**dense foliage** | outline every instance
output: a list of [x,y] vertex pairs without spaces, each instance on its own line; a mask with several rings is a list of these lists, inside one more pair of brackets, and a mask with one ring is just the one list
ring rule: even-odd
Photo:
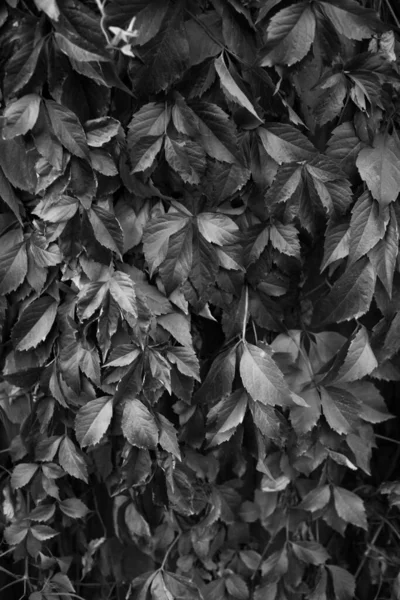
[[400,89],[397,3],[378,0],[6,0],[0,7],[1,87],[0,189],[1,465],[1,592],[6,598],[125,600],[301,600],[400,599],[400,473],[399,390],[400,310],[399,209],[400,177]]

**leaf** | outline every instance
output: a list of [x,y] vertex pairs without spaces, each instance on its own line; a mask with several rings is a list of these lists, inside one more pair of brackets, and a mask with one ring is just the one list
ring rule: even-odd
[[350,230],[348,222],[336,224],[329,224],[326,233],[324,243],[324,255],[320,270],[322,272],[331,264],[349,255],[350,245]]
[[35,4],[38,9],[43,11],[50,18],[54,21],[58,21],[60,14],[60,12],[56,2],[56,0],[34,0]]
[[206,436],[208,440],[208,447],[212,447],[221,444],[230,438],[233,434],[238,426],[243,421],[247,407],[247,394],[243,389],[239,389],[231,395],[224,398],[210,409],[207,417],[208,425],[208,430]]
[[270,229],[270,240],[273,247],[284,254],[298,258],[300,258],[300,243],[298,239],[298,231],[295,226],[289,224],[285,225],[275,220]]
[[85,482],[88,483],[87,465],[81,453],[80,454],[75,445],[69,437],[65,436],[60,445],[58,457],[59,458],[59,462],[62,467],[68,474]]
[[200,381],[199,363],[195,353],[190,347],[184,347],[174,346],[167,349],[167,356],[170,362],[176,365],[178,369],[182,374]]
[[170,236],[168,244],[168,252],[164,261],[160,266],[160,274],[164,284],[165,288],[167,294],[171,294],[175,289],[180,287],[187,279],[191,270],[193,261],[193,231],[192,224],[189,222],[186,226]]
[[200,138],[199,140],[205,151],[210,157],[223,162],[232,163],[237,162],[238,154],[238,149],[235,128],[228,116],[220,107],[214,104],[200,101],[195,103],[191,102],[189,117],[194,120],[194,124],[198,131]]
[[45,41],[45,37],[34,35],[40,33],[34,27],[33,35],[23,39],[21,45],[6,63],[4,83],[4,95],[7,100],[15,95],[28,84],[35,72],[40,58]]
[[14,327],[12,333],[13,342],[17,350],[21,351],[33,348],[45,340],[53,325],[57,314],[58,303],[52,298],[46,295],[32,302],[24,311],[21,315],[17,323]]
[[215,68],[220,79],[221,86],[228,99],[244,108],[254,116],[259,123],[263,122],[258,115],[254,107],[246,96],[237,84],[226,66],[223,57],[222,53],[214,62]]
[[350,122],[345,122],[334,129],[328,143],[326,151],[326,155],[330,158],[335,160],[340,168],[348,175],[355,175],[357,170],[356,167],[356,160],[360,151],[364,146],[355,131],[353,124]]
[[369,341],[368,332],[362,325],[352,341],[348,350],[347,355],[335,379],[335,384],[349,382],[359,380],[368,375],[379,365],[370,345]]
[[273,16],[269,23],[266,34],[267,47],[264,48],[262,57],[260,61],[260,65],[270,67],[277,65],[290,66],[303,59],[309,51],[314,40],[316,23],[314,14],[308,2],[299,2],[281,10]]
[[317,542],[309,541],[297,541],[291,543],[292,550],[298,559],[308,564],[318,565],[323,564],[331,557],[326,550],[322,545]]
[[331,491],[329,485],[325,485],[321,487],[317,487],[309,492],[302,500],[298,507],[302,509],[313,513],[322,509],[327,505],[330,499],[331,495]]
[[10,209],[14,214],[22,225],[20,204],[18,199],[13,189],[8,181],[5,176],[3,171],[0,166],[0,197],[3,201]]
[[175,313],[169,313],[165,315],[160,316],[157,321],[159,325],[160,325],[170,333],[178,342],[184,346],[192,347],[192,338],[190,330],[190,320],[185,316],[177,312]]
[[328,565],[327,568],[329,570],[332,580],[334,590],[337,600],[352,600],[354,597],[356,585],[355,577],[346,570],[341,567],[333,565]]
[[89,161],[89,151],[84,130],[75,114],[66,107],[51,100],[45,101],[49,118],[56,137],[60,140],[61,144],[74,155]]
[[[305,166],[306,175],[311,177],[312,183],[311,190],[313,187],[326,212],[329,214],[334,211],[336,213],[344,213],[350,206],[353,198],[349,182],[335,164],[324,156],[320,155],[315,157]],[[311,189],[309,183],[307,188]]]
[[178,442],[177,436],[177,432],[172,423],[162,415],[158,413],[157,417],[160,427],[159,443],[162,448],[173,455],[181,461],[181,455]]
[[182,141],[174,140],[167,136],[165,142],[165,157],[171,168],[179,174],[183,181],[192,185],[196,185],[200,183],[200,179],[206,165],[205,155],[201,146],[190,141]]
[[19,522],[15,522],[8,526],[4,530],[4,537],[6,542],[11,546],[16,546],[22,542],[26,537],[28,533],[29,529],[29,520],[24,520]]
[[341,113],[347,94],[347,83],[345,75],[341,73],[336,73],[321,85],[322,91],[318,98],[318,102],[314,108],[314,115],[319,125],[321,126],[331,121]]
[[130,399],[125,402],[122,419],[122,430],[125,437],[133,446],[146,449],[155,449],[157,445],[159,434],[155,419],[143,403],[136,399]]
[[309,160],[311,160],[316,153],[316,150],[310,141],[296,128],[291,125],[286,124],[266,123],[265,127],[260,127],[257,131],[263,145],[268,154],[279,164]]
[[101,117],[96,119],[92,119],[84,123],[84,128],[88,145],[91,147],[101,147],[117,136],[121,124],[116,119],[109,117]]
[[365,148],[361,150],[358,156],[356,164],[362,179],[365,181],[373,197],[384,207],[396,200],[400,191],[400,146],[397,138],[389,135],[378,134],[374,139],[373,148]]
[[368,526],[364,504],[361,498],[352,492],[344,488],[337,486],[333,486],[333,496],[336,510],[340,518],[341,518],[346,522],[361,528],[368,530]]
[[359,411],[360,401],[350,393],[344,389],[332,387],[325,388],[321,386],[320,391],[322,408],[325,417],[330,427],[340,434],[347,434],[352,432],[359,424]]
[[37,94],[28,94],[7,105],[3,115],[6,118],[2,128],[2,137],[5,139],[10,139],[19,135],[23,135],[33,128],[38,117],[41,99]]
[[211,213],[205,212],[198,215],[197,220],[198,227],[201,234],[208,242],[216,244],[220,246],[228,245],[237,242],[237,233],[240,231],[238,227],[228,216],[217,213]]
[[122,310],[129,315],[137,316],[137,310],[135,288],[132,280],[127,274],[120,271],[116,271],[108,282],[110,294]]
[[50,527],[46,525],[34,525],[34,526],[30,528],[30,531],[34,537],[35,538],[40,541],[44,541],[52,538],[59,534],[60,533],[56,531]]
[[361,40],[369,38],[379,29],[380,25],[376,12],[372,9],[366,9],[353,0],[337,0],[333,2],[324,0],[318,0],[318,3],[321,7],[325,15],[331,22],[334,28],[341,34],[350,39]]
[[39,465],[34,463],[22,463],[15,466],[12,472],[11,481],[11,485],[13,489],[18,489],[25,486],[28,482],[29,483],[35,474],[39,467]]
[[227,349],[219,354],[214,360],[200,388],[196,393],[194,398],[196,402],[206,402],[211,405],[218,401],[223,397],[231,393],[232,385],[235,373],[236,363],[236,353],[234,349]]
[[385,224],[379,213],[379,205],[373,200],[367,191],[357,201],[352,211],[352,216],[350,224],[350,232],[349,263],[350,265],[366,254],[382,239],[385,233]]
[[184,217],[177,213],[171,213],[151,220],[146,227],[143,238],[143,247],[145,256],[150,268],[150,273],[153,274],[155,270],[165,259],[167,255],[169,239],[172,235],[184,227],[188,224],[188,217]]
[[122,229],[118,221],[112,213],[98,206],[93,206],[88,212],[88,217],[93,229],[94,234],[98,242],[103,246],[114,252],[119,256],[121,256],[123,249],[123,236]]
[[317,423],[320,417],[321,411],[321,402],[320,395],[315,386],[311,386],[307,389],[302,390],[299,396],[306,402],[308,406],[295,406],[291,408],[290,415],[290,419],[294,429],[299,434],[304,434],[309,432]]
[[392,296],[393,282],[394,274],[398,255],[399,243],[399,236],[397,220],[391,208],[391,216],[384,238],[378,242],[374,248],[369,252],[368,256],[377,276],[382,283],[390,297]]
[[26,249],[25,243],[21,243],[15,245],[9,250],[1,254],[0,259],[0,294],[7,294],[16,289],[23,281],[27,273],[28,267]]
[[275,362],[271,357],[269,349],[264,350],[252,344],[247,343],[243,345],[243,351],[239,366],[240,374],[244,386],[253,399],[265,404],[276,405],[284,405],[288,397],[289,391],[283,375]]
[[88,514],[89,510],[87,506],[83,502],[77,498],[67,498],[59,503],[59,507],[62,512],[69,517],[75,519],[80,518],[84,518]]
[[112,418],[113,410],[112,398],[108,396],[104,396],[90,401],[82,407],[78,412],[75,421],[75,429],[76,437],[81,447],[91,446],[98,444],[109,427]]
[[335,282],[328,295],[316,304],[314,318],[321,325],[329,323],[336,323],[359,317],[366,313],[370,306],[372,299],[375,281],[375,277],[373,268],[368,259],[363,258],[353,265]]

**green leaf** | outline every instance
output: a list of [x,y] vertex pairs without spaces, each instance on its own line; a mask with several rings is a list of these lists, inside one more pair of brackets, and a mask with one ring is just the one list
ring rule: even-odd
[[11,546],[16,546],[22,542],[26,537],[28,533],[29,529],[29,520],[21,520],[23,521],[13,523],[4,529],[4,537],[6,542]]
[[310,160],[315,156],[316,150],[310,141],[296,128],[288,124],[266,123],[265,127],[260,127],[257,131],[263,145],[268,154],[279,164],[286,163]]
[[117,135],[120,128],[120,123],[116,119],[109,117],[101,117],[96,119],[92,119],[84,123],[84,128],[88,145],[91,147],[100,147],[107,143]]
[[352,600],[354,597],[356,585],[355,577],[346,570],[341,567],[333,565],[328,565],[327,568],[329,570],[332,580],[334,590],[337,600]]
[[34,0],[37,8],[42,11],[50,18],[54,21],[58,21],[60,13],[56,0]]
[[33,35],[28,38],[23,38],[21,45],[6,63],[4,83],[4,95],[7,100],[15,95],[26,86],[35,73],[42,51],[45,42],[45,38],[41,36],[35,36],[38,32],[37,28],[33,28]]
[[39,467],[39,465],[34,463],[22,463],[15,466],[12,472],[11,480],[11,484],[13,489],[18,489],[25,486],[28,482],[29,483],[35,474]]
[[37,94],[28,94],[7,105],[3,115],[5,118],[5,122],[2,128],[2,137],[5,139],[10,139],[19,135],[23,135],[33,128],[38,118],[41,99]]
[[321,126],[331,121],[341,113],[347,93],[347,83],[345,75],[342,73],[336,73],[321,85],[323,92],[319,95],[317,104],[314,108],[314,115],[319,125]]
[[336,510],[340,518],[341,518],[346,522],[361,528],[368,530],[368,526],[364,504],[361,498],[352,492],[344,488],[337,486],[333,486],[333,496]]
[[75,114],[66,107],[51,100],[45,100],[46,106],[51,125],[56,136],[64,147],[74,155],[89,161],[89,151],[84,130]]
[[234,102],[245,109],[255,117],[258,123],[262,123],[263,122],[258,115],[254,107],[247,97],[239,87],[226,66],[222,53],[214,62],[215,68],[220,79],[221,86],[225,94],[230,101]]
[[335,384],[349,382],[359,380],[368,375],[379,365],[370,345],[368,334],[366,328],[362,326],[351,342],[348,350],[347,355],[335,379]]
[[71,476],[82,480],[88,484],[88,475],[86,463],[81,453],[77,449],[75,445],[69,437],[65,436],[60,445],[58,457],[61,466]]
[[207,417],[208,429],[206,436],[208,440],[208,447],[212,447],[220,444],[228,440],[233,434],[244,418],[247,407],[247,394],[243,389],[239,389],[231,395],[224,398],[214,406],[210,410]]
[[157,320],[158,324],[168,331],[178,342],[184,346],[192,347],[192,338],[190,328],[190,321],[187,317],[180,313],[176,312],[160,316]]
[[13,189],[8,181],[5,176],[3,171],[0,166],[0,197],[3,201],[10,209],[14,214],[20,223],[22,224],[20,204],[18,199]]
[[83,502],[77,498],[67,498],[59,503],[59,507],[62,512],[69,517],[74,519],[83,518],[88,514],[89,510],[87,506]]
[[142,402],[136,399],[127,399],[124,405],[122,420],[122,430],[125,437],[133,446],[146,449],[155,449],[158,442],[159,434],[156,422],[153,416]]
[[291,547],[296,557],[303,562],[309,564],[318,565],[323,564],[331,557],[326,550],[322,545],[317,542],[309,541],[297,541],[291,543]]
[[363,258],[349,268],[345,272],[335,283],[327,296],[317,303],[315,310],[314,319],[321,325],[329,323],[336,323],[359,317],[367,312],[370,306],[372,300],[375,281],[374,269],[368,259]]
[[170,236],[168,244],[168,252],[166,258],[160,266],[160,274],[165,287],[166,293],[170,294],[187,280],[192,267],[193,257],[193,229],[190,221],[186,226]]
[[373,197],[384,207],[396,200],[400,191],[400,145],[397,137],[388,135],[378,134],[375,138],[373,144],[373,148],[365,148],[360,151],[357,160],[357,167],[362,178],[366,183]]
[[25,242],[17,244],[9,250],[1,254],[0,259],[0,293],[5,294],[9,293],[17,288],[23,281],[27,273],[28,267]]
[[54,299],[49,296],[44,296],[32,302],[24,311],[21,315],[17,323],[14,327],[12,333],[13,343],[18,351],[27,350],[35,347],[46,339],[54,323],[57,313],[58,304]]
[[307,406],[295,406],[291,408],[290,415],[290,420],[295,431],[299,434],[304,434],[310,432],[317,423],[320,417],[321,411],[321,400],[320,395],[315,386],[311,386],[307,389],[303,389],[298,395],[307,403]]
[[272,405],[282,405],[287,402],[289,394],[289,390],[285,381],[284,376],[271,356],[271,352],[268,348],[262,349],[246,342],[243,346],[243,351],[239,367],[240,375],[244,386],[253,399],[262,403]]
[[312,185],[322,205],[328,214],[332,212],[339,213],[344,213],[348,209],[352,202],[352,194],[349,182],[341,171],[337,168],[336,164],[325,157],[321,155],[316,157],[306,165],[305,170],[307,174],[312,180]]
[[46,525],[34,525],[34,526],[30,528],[30,531],[36,540],[43,541],[53,538],[60,533],[56,531],[50,527]]
[[112,398],[108,396],[104,396],[90,401],[82,407],[78,412],[75,421],[75,428],[76,438],[81,447],[92,446],[99,443],[109,427],[113,413],[113,405]]
[[271,19],[267,29],[266,36],[267,47],[263,50],[260,65],[270,67],[277,65],[290,66],[303,59],[309,51],[314,40],[316,22],[314,14],[308,2],[300,2],[297,4],[293,4],[281,10]]
[[10,140],[3,140],[0,136],[0,165],[8,181],[15,187],[33,193],[35,192],[37,183],[37,173],[35,169],[37,159],[37,155],[33,148],[28,148],[21,136],[18,136]]

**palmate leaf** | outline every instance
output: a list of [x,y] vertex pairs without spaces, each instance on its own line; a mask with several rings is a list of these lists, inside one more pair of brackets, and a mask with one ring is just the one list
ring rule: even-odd
[[316,150],[312,143],[296,128],[288,124],[266,123],[265,127],[260,127],[257,131],[263,145],[268,154],[278,163],[288,163],[300,161],[311,160],[316,153]]
[[188,115],[189,120],[193,121],[200,137],[199,140],[205,151],[210,157],[223,162],[233,163],[237,162],[240,155],[238,148],[234,125],[229,119],[228,115],[217,105],[206,102],[197,101],[190,104]]
[[9,293],[17,288],[23,281],[27,273],[28,267],[26,249],[26,243],[19,243],[12,248],[1,255],[0,260],[0,293],[5,294]]
[[328,423],[333,430],[340,434],[348,434],[356,431],[360,423],[359,418],[359,407],[361,402],[346,389],[337,387],[329,387],[325,388],[321,387],[320,391],[322,408],[325,417]]
[[345,122],[333,130],[333,131],[326,150],[326,155],[337,162],[340,169],[348,175],[354,175],[356,172],[356,160],[360,150],[365,146],[356,133],[353,124],[349,122]]
[[75,114],[66,107],[51,100],[46,100],[45,104],[50,122],[54,133],[64,147],[76,156],[89,160],[89,153],[84,130]]
[[349,223],[345,222],[335,224],[329,223],[325,236],[324,247],[324,254],[321,266],[321,272],[325,270],[327,266],[349,255],[350,243],[350,232]]
[[144,253],[152,274],[166,258],[168,251],[169,240],[172,235],[188,225],[189,221],[188,217],[178,213],[170,213],[151,220],[148,224],[144,232],[143,243]]
[[266,34],[266,46],[262,52],[262,57],[260,61],[261,66],[285,65],[290,66],[303,59],[309,51],[314,40],[316,22],[314,14],[308,2],[299,2],[281,10],[272,18],[268,26]]
[[61,466],[67,473],[73,477],[80,479],[87,483],[88,481],[88,476],[87,465],[83,456],[78,450],[75,445],[69,437],[65,436],[62,441],[59,448],[58,459]]
[[347,523],[357,526],[366,530],[368,529],[366,514],[363,501],[359,496],[344,488],[338,486],[334,486],[333,491],[334,502],[337,513]]

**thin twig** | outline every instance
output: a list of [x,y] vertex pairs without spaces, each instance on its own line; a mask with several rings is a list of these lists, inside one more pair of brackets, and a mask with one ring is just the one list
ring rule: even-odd
[[355,577],[356,581],[362,570],[369,555],[370,551],[370,546],[372,547],[375,543],[384,526],[384,522],[382,520],[376,531],[369,545],[369,546],[364,553],[363,557],[358,567],[354,577]]
[[390,3],[390,0],[384,0],[388,8],[391,15],[395,22],[397,27],[400,29],[400,22],[397,17]]
[[383,435],[377,434],[375,434],[375,436],[376,438],[384,440],[395,444],[400,445],[400,440],[396,440],[392,438]]
[[248,287],[246,284],[245,289],[245,299],[244,314],[242,328],[242,338],[244,342],[245,340],[248,315]]

